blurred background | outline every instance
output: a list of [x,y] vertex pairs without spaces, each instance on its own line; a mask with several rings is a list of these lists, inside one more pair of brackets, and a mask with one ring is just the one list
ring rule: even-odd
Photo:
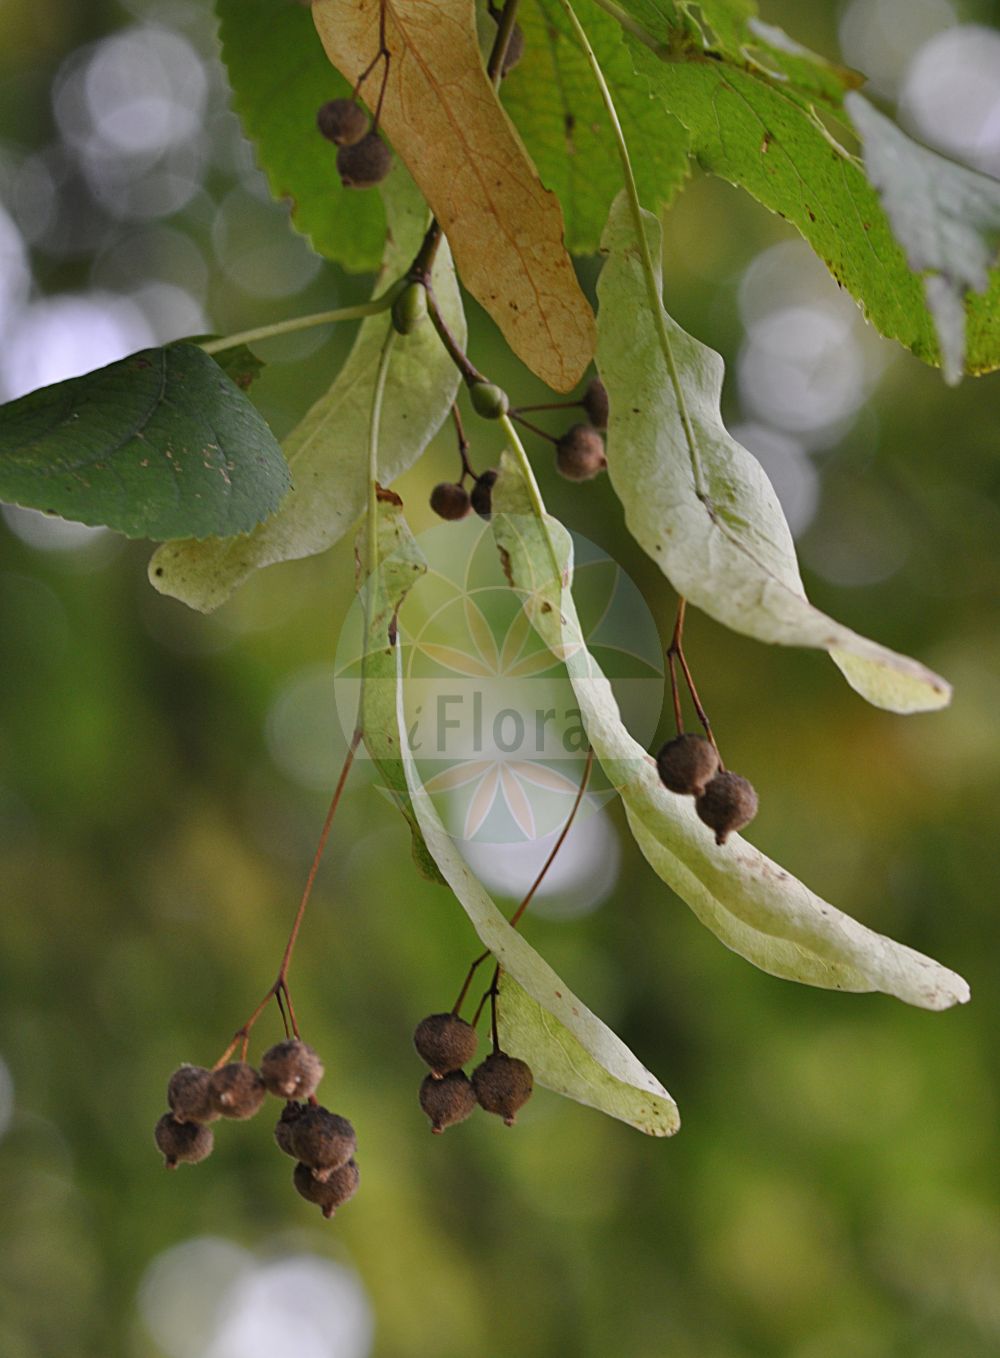
[[[939,1358],[988,1358],[1000,1351],[996,846],[1000,767],[1000,377],[966,380],[958,390],[877,336],[785,225],[726,184],[697,176],[667,219],[667,293],[674,315],[727,357],[727,421],[769,470],[795,532],[810,596],[839,619],[925,661],[954,681],[955,703],[943,714],[900,719],[865,706],[820,654],[766,648],[691,616],[687,650],[730,763],[753,778],[762,798],[751,840],[840,907],[963,972],[974,1003],[937,1016],[883,998],[831,995],[770,979],[723,949],[647,869],[614,808],[601,819],[611,870],[571,908],[536,910],[526,920],[530,940],[672,1090],[685,1124],[673,1141],[656,1141],[539,1090],[512,1131],[486,1116],[432,1138],[415,1099],[423,1070],[409,1043],[415,1021],[450,1004],[476,944],[455,902],[412,872],[404,825],[362,773],[349,785],[291,977],[299,1018],[328,1063],[324,1099],[359,1127],[362,1193],[330,1224],[295,1195],[267,1117],[220,1127],[210,1162],[165,1175],[151,1141],[169,1072],[183,1060],[211,1064],[272,979],[344,749],[330,694],[336,638],[351,599],[351,547],[260,573],[217,616],[201,618],[146,585],[148,545],[8,507],[0,520],[0,1352],[7,1358],[417,1358],[622,1354],[626,1358]],[[179,335],[237,329],[358,299],[370,286],[315,257],[270,198],[228,105],[208,4],[200,0],[5,0],[0,9],[0,397],[4,400]],[[763,15],[811,46],[868,71],[875,92],[915,136],[1000,176],[1000,5],[958,0],[772,1]],[[627,535],[609,485],[557,483],[545,444],[530,448],[552,508],[633,575],[666,638],[675,599]],[[280,434],[328,383],[351,338],[316,330],[261,348],[270,363],[253,394]],[[524,401],[544,398],[472,306],[472,356]],[[416,528],[430,527],[429,487],[455,471],[449,435],[399,485]],[[478,425],[473,460],[489,466],[497,451]],[[258,1029],[265,1046],[280,1033],[271,1014]]]

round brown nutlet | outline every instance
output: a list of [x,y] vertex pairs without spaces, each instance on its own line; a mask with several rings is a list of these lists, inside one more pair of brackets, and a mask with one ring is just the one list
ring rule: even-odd
[[167,1091],[167,1101],[176,1121],[180,1123],[189,1122],[205,1123],[216,1120],[220,1115],[213,1105],[211,1091],[212,1071],[207,1068],[186,1064],[179,1067],[170,1078]]
[[360,1180],[360,1172],[355,1161],[351,1158],[324,1181],[317,1180],[309,1166],[302,1163],[296,1165],[293,1175],[293,1182],[296,1189],[303,1198],[319,1206],[325,1218],[330,1219],[337,1209],[349,1200],[357,1191]]
[[428,1016],[419,1023],[414,1033],[413,1040],[416,1050],[435,1076],[442,1077],[462,1067],[474,1056],[478,1043],[478,1038],[475,1029],[464,1020],[452,1013],[441,1013]]
[[591,425],[580,423],[572,426],[556,443],[556,462],[558,471],[566,478],[577,482],[591,479],[607,468],[607,463],[604,442],[598,430]]
[[324,103],[319,109],[316,116],[317,127],[324,137],[338,146],[354,145],[367,134],[369,126],[369,118],[364,109],[352,99],[339,98]]
[[703,736],[693,733],[684,733],[665,743],[658,752],[656,759],[660,780],[668,790],[678,794],[700,796],[719,769],[719,758],[715,747]]
[[595,376],[590,381],[584,392],[581,404],[591,425],[600,430],[606,430],[609,416],[609,402],[607,390],[600,378]]
[[499,1115],[509,1127],[514,1123],[516,1114],[531,1095],[533,1088],[533,1076],[530,1068],[525,1062],[501,1052],[492,1052],[472,1074],[472,1085],[477,1102],[485,1111]]
[[336,164],[343,186],[347,188],[364,189],[377,185],[387,177],[392,165],[392,153],[387,145],[376,132],[369,132],[353,145],[344,145],[338,150]]
[[323,1181],[353,1157],[357,1149],[357,1140],[354,1127],[348,1120],[320,1106],[308,1106],[293,1124],[290,1139],[295,1157],[310,1167],[316,1179]]
[[440,483],[433,488],[430,497],[430,506],[435,513],[445,520],[454,521],[464,518],[471,512],[471,503],[470,496],[463,486],[453,483]]
[[288,1102],[282,1112],[274,1129],[274,1139],[280,1150],[295,1159],[299,1159],[293,1147],[293,1133],[296,1125],[310,1105],[293,1102]]
[[472,509],[481,517],[488,520],[492,514],[492,491],[499,474],[497,470],[491,469],[484,472],[477,478],[470,494],[470,501]]
[[266,1096],[266,1090],[260,1073],[247,1062],[239,1061],[229,1063],[213,1072],[210,1087],[214,1109],[224,1117],[239,1120],[248,1119],[258,1112]]
[[169,1111],[158,1120],[154,1134],[156,1145],[164,1156],[165,1167],[175,1169],[179,1163],[195,1164],[205,1159],[212,1151],[214,1144],[213,1132],[207,1127],[194,1121],[178,1122]]
[[454,1070],[440,1079],[431,1074],[424,1078],[419,1091],[419,1099],[421,1107],[430,1120],[432,1134],[442,1134],[446,1128],[461,1122],[470,1116],[477,1104],[477,1099],[470,1080],[462,1070]]
[[296,1037],[274,1044],[263,1056],[261,1062],[261,1074],[265,1087],[270,1093],[286,1099],[306,1099],[314,1093],[324,1075],[324,1066],[316,1050]]
[[729,772],[720,772],[711,780],[695,803],[695,809],[701,820],[714,831],[717,845],[723,845],[730,834],[743,828],[754,818],[758,809],[758,797],[751,783],[745,777]]

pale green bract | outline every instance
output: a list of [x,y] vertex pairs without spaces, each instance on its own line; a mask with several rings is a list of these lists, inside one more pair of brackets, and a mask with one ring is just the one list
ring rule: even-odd
[[[680,1127],[677,1107],[668,1092],[609,1028],[578,999],[520,933],[513,929],[460,855],[421,782],[409,747],[403,703],[400,648],[397,644],[397,729],[412,809],[429,852],[469,918],[480,940],[504,970],[497,1010],[499,1035],[504,1051],[529,1063],[536,1083],[629,1124],[649,1135],[668,1136]],[[382,503],[378,513],[392,512]]]
[[[724,625],[765,642],[827,649],[853,688],[873,704],[899,713],[945,706],[951,694],[949,683],[913,659],[898,654],[832,620],[808,602],[800,578],[791,534],[776,496],[761,466],[726,430],[719,410],[724,367],[722,357],[685,332],[659,304],[684,403],[679,403],[650,302],[631,211],[624,194],[613,205],[603,242],[608,257],[599,281],[597,366],[609,393],[608,470],[632,536],[655,561],[680,594]],[[660,228],[655,216],[643,214],[660,295]]]
[[[174,542],[156,552],[150,562],[150,579],[155,588],[207,613],[219,607],[257,568],[322,552],[343,537],[364,509],[367,492],[367,445],[374,385],[382,347],[391,322],[388,310],[363,320],[350,355],[329,390],[315,403],[283,444],[294,485],[276,513],[251,533],[234,538]],[[396,337],[387,378],[380,439],[379,481],[387,486],[415,462],[447,416],[458,388],[459,375],[428,319],[409,335]],[[418,249],[427,226],[427,209],[404,168],[397,164],[382,188],[389,225],[385,258],[376,293],[406,272]],[[432,278],[440,309],[459,344],[465,344],[466,328],[459,288],[446,241],[441,243]]]
[[970,998],[965,980],[931,959],[870,930],[827,903],[739,836],[731,835],[723,848],[716,845],[711,831],[697,818],[692,799],[669,793],[659,780],[654,761],[623,726],[611,686],[584,643],[572,598],[572,543],[565,529],[549,515],[542,521],[533,513],[528,488],[512,458],[506,453],[493,496],[495,536],[512,586],[523,592],[530,620],[550,650],[565,663],[594,753],[622,798],[632,833],[653,868],[725,945],[770,974],[824,988],[858,992],[879,991],[919,1007],[940,1010]]
[[850,93],[845,100],[846,109],[862,141],[866,171],[882,202],[895,234],[905,252],[911,269],[923,276],[925,295],[939,337],[944,377],[951,386],[962,379],[965,362],[966,338],[965,294],[986,292],[990,285],[989,268],[995,263],[1000,239],[1000,182],[956,163],[916,143],[858,93]]

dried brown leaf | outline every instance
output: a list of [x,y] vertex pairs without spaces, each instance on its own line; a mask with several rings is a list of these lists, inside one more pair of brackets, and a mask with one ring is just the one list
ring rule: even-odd
[[[557,197],[544,188],[525,148],[487,79],[477,40],[473,0],[385,0],[385,42],[391,54],[380,123],[413,176],[448,237],[462,282],[495,320],[513,351],[556,391],[567,391],[575,385],[593,354],[596,333],[592,311],[579,286],[565,245],[562,213]],[[353,84],[379,49],[380,0],[316,0],[312,14],[329,59]],[[362,95],[375,105],[386,66],[380,62],[366,81]]]

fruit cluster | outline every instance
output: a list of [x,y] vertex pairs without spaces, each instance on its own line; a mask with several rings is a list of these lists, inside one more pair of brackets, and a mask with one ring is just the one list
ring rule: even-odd
[[757,793],[748,779],[723,769],[716,746],[703,736],[693,733],[682,733],[662,746],[656,757],[659,778],[672,793],[695,796],[695,809],[700,819],[714,832],[717,845],[722,846],[730,834],[744,828],[755,817],[758,807]]
[[213,1150],[214,1136],[209,1124],[221,1117],[246,1121],[260,1110],[268,1093],[287,1101],[273,1133],[278,1147],[297,1161],[293,1177],[294,1186],[304,1199],[319,1206],[326,1219],[353,1196],[359,1185],[359,1171],[354,1157],[358,1141],[350,1121],[319,1105],[314,1095],[325,1070],[317,1052],[298,1038],[288,1038],[265,1051],[259,1070],[244,1060],[232,1061],[212,1069],[186,1064],[178,1068],[169,1079],[167,1094],[169,1109],[156,1124],[155,1141],[169,1170],[182,1163],[195,1164],[205,1159]]
[[501,1117],[506,1125],[513,1125],[518,1111],[534,1090],[531,1068],[524,1061],[509,1056],[497,1047],[473,1072],[471,1078],[461,1069],[474,1057],[478,1042],[475,1028],[452,1012],[429,1015],[419,1023],[414,1034],[414,1046],[431,1071],[421,1084],[419,1095],[420,1104],[430,1121],[432,1133],[438,1134],[469,1117],[477,1106]]
[[317,112],[317,126],[322,135],[338,147],[336,167],[344,187],[360,189],[373,187],[384,180],[388,174],[392,163],[392,153],[375,128],[370,126],[367,114],[354,97],[330,100],[323,104]]

